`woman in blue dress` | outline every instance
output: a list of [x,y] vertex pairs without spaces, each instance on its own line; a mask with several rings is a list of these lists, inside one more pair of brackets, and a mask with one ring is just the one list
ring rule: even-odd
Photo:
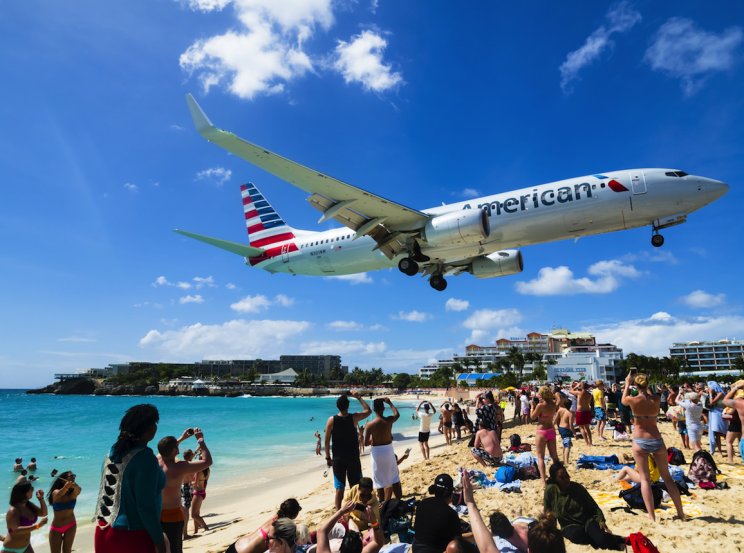
[[721,438],[727,435],[728,423],[722,418],[724,406],[722,402],[725,395],[723,388],[716,381],[708,381],[708,391],[710,400],[709,419],[709,441],[711,453],[714,455],[717,447],[722,457],[723,455]]

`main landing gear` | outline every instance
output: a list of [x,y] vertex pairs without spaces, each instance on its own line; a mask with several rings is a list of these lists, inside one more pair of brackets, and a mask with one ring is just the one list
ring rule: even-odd
[[654,236],[653,234],[651,240],[652,246],[657,247],[661,247],[664,243],[664,237],[657,232],[656,230]]
[[430,284],[432,288],[440,292],[445,290],[447,286],[447,282],[446,281],[441,274],[434,274],[430,279]]
[[412,258],[408,257],[400,260],[398,266],[399,270],[408,276],[412,276],[418,273],[419,269],[418,265]]

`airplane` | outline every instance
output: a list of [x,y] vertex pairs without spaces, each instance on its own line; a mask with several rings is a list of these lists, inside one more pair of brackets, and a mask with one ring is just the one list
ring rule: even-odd
[[252,182],[240,187],[249,241],[246,245],[179,230],[173,231],[244,257],[246,265],[275,273],[316,276],[350,275],[397,266],[406,275],[427,277],[432,288],[442,292],[447,286],[446,277],[469,273],[479,280],[522,273],[524,266],[521,248],[532,245],[651,226],[653,247],[663,246],[664,238],[658,231],[687,222],[687,216],[725,195],[729,185],[717,180],[692,175],[676,169],[634,169],[608,172],[568,179],[421,210],[412,209],[289,160],[213,125],[189,93],[186,98],[196,129],[202,137],[310,194],[306,201],[322,213],[319,224],[332,219],[344,227],[320,232],[295,229],[287,225]]

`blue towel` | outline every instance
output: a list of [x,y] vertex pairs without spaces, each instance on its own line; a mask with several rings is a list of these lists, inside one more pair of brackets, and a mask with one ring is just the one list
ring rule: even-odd
[[604,463],[619,464],[619,461],[617,455],[605,456],[592,456],[581,454],[579,458],[579,462]]

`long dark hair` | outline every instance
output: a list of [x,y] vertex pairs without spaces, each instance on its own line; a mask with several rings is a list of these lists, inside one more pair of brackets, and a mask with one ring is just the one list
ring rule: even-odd
[[28,492],[34,488],[30,482],[23,482],[25,483],[16,484],[12,489],[9,504],[12,506],[26,502],[26,506],[35,514],[39,512],[39,508],[34,504],[27,500]]
[[297,499],[291,498],[284,501],[277,512],[277,517],[286,517],[291,519],[295,519],[298,515],[301,509]]
[[47,501],[50,505],[53,504],[53,492],[59,490],[63,488],[67,482],[67,479],[72,475],[72,471],[67,471],[58,475],[51,487],[47,495]]
[[132,407],[127,410],[119,425],[120,433],[116,443],[113,448],[113,453],[117,456],[121,455],[136,445],[138,439],[151,428],[151,426],[159,421],[159,414],[157,408],[151,404],[141,404]]

